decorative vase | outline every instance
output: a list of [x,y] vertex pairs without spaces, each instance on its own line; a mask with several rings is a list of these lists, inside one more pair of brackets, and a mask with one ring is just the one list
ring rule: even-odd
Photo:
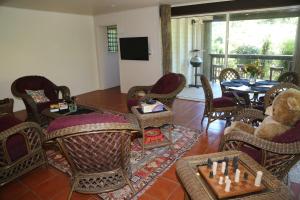
[[256,82],[256,76],[254,75],[250,75],[249,79],[249,83],[250,85],[254,85]]

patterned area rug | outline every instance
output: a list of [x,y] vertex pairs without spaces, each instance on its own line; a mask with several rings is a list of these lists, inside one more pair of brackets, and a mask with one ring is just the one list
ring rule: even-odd
[[[178,159],[183,155],[183,153],[190,149],[197,140],[200,134],[200,132],[196,130],[189,129],[181,126],[175,125],[172,136],[174,144],[172,151],[168,146],[164,147],[156,148],[145,151],[145,156],[141,159],[141,147],[137,140],[132,143],[131,160],[133,176],[132,175],[131,181],[136,192],[136,194],[131,194],[131,189],[127,186],[119,190],[112,192],[99,194],[100,198],[107,200],[132,199],[136,199],[144,193],[146,189],[148,189],[160,175],[164,172]],[[48,159],[50,164],[59,170],[69,174],[71,174],[69,165],[66,160],[58,151],[53,150],[49,150],[45,153],[47,153]]]

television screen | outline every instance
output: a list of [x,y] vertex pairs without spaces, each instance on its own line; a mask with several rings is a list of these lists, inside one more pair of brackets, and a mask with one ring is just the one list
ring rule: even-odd
[[148,41],[148,37],[130,37],[126,38],[120,38],[120,47],[121,59],[124,60],[149,60]]

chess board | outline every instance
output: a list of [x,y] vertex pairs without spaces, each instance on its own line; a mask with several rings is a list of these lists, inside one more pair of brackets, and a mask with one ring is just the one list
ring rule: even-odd
[[[239,161],[239,165],[238,168],[240,171],[240,178],[239,183],[235,183],[234,180],[234,169],[232,165],[232,161],[229,162],[228,171],[228,175],[231,182],[230,192],[225,192],[225,181],[221,186],[219,183],[219,177],[222,176],[225,178],[221,171],[221,163],[218,163],[217,171],[216,175],[212,178],[209,178],[210,171],[213,171],[207,167],[207,165],[200,166],[199,165],[198,170],[201,175],[205,180],[213,191],[215,195],[216,195],[218,199],[222,199],[241,195],[245,195],[250,193],[259,192],[265,189],[266,189],[262,181],[260,186],[258,187],[254,185],[256,173],[254,174],[249,171],[243,164],[243,163]],[[248,173],[248,179],[246,180],[245,181],[243,177],[245,171],[246,172]]]

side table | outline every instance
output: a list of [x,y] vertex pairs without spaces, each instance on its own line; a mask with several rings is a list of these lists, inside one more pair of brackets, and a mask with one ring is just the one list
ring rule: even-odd
[[241,196],[234,198],[235,199],[272,200],[285,200],[290,199],[289,194],[288,188],[274,176],[245,153],[238,151],[225,151],[216,153],[193,156],[182,158],[176,163],[176,171],[183,186],[185,190],[185,200],[213,200],[217,198],[202,176],[198,174],[197,165],[206,165],[209,157],[212,161],[216,161],[224,159],[224,157],[228,157],[231,160],[234,156],[238,156],[241,162],[243,162],[244,166],[247,166],[248,170],[253,172],[254,174],[258,171],[263,171],[262,181],[267,189],[261,192],[257,193],[249,194]]
[[10,98],[6,98],[1,100],[0,101],[0,114],[2,113],[6,113],[13,114],[13,108],[14,100]]
[[[142,141],[140,141],[142,146],[142,155],[144,155],[144,153],[145,149],[149,149],[169,145],[171,149],[173,144],[172,139],[172,133],[171,129],[173,128],[173,113],[171,109],[166,106],[165,107],[166,110],[161,112],[147,113],[142,113],[138,110],[139,106],[135,106],[131,108],[132,113],[137,117],[140,127],[142,131]],[[156,127],[160,128],[164,125],[170,125],[168,131],[168,138],[165,136],[163,141],[159,142],[154,142],[149,144],[145,144],[145,129],[148,127]]]

